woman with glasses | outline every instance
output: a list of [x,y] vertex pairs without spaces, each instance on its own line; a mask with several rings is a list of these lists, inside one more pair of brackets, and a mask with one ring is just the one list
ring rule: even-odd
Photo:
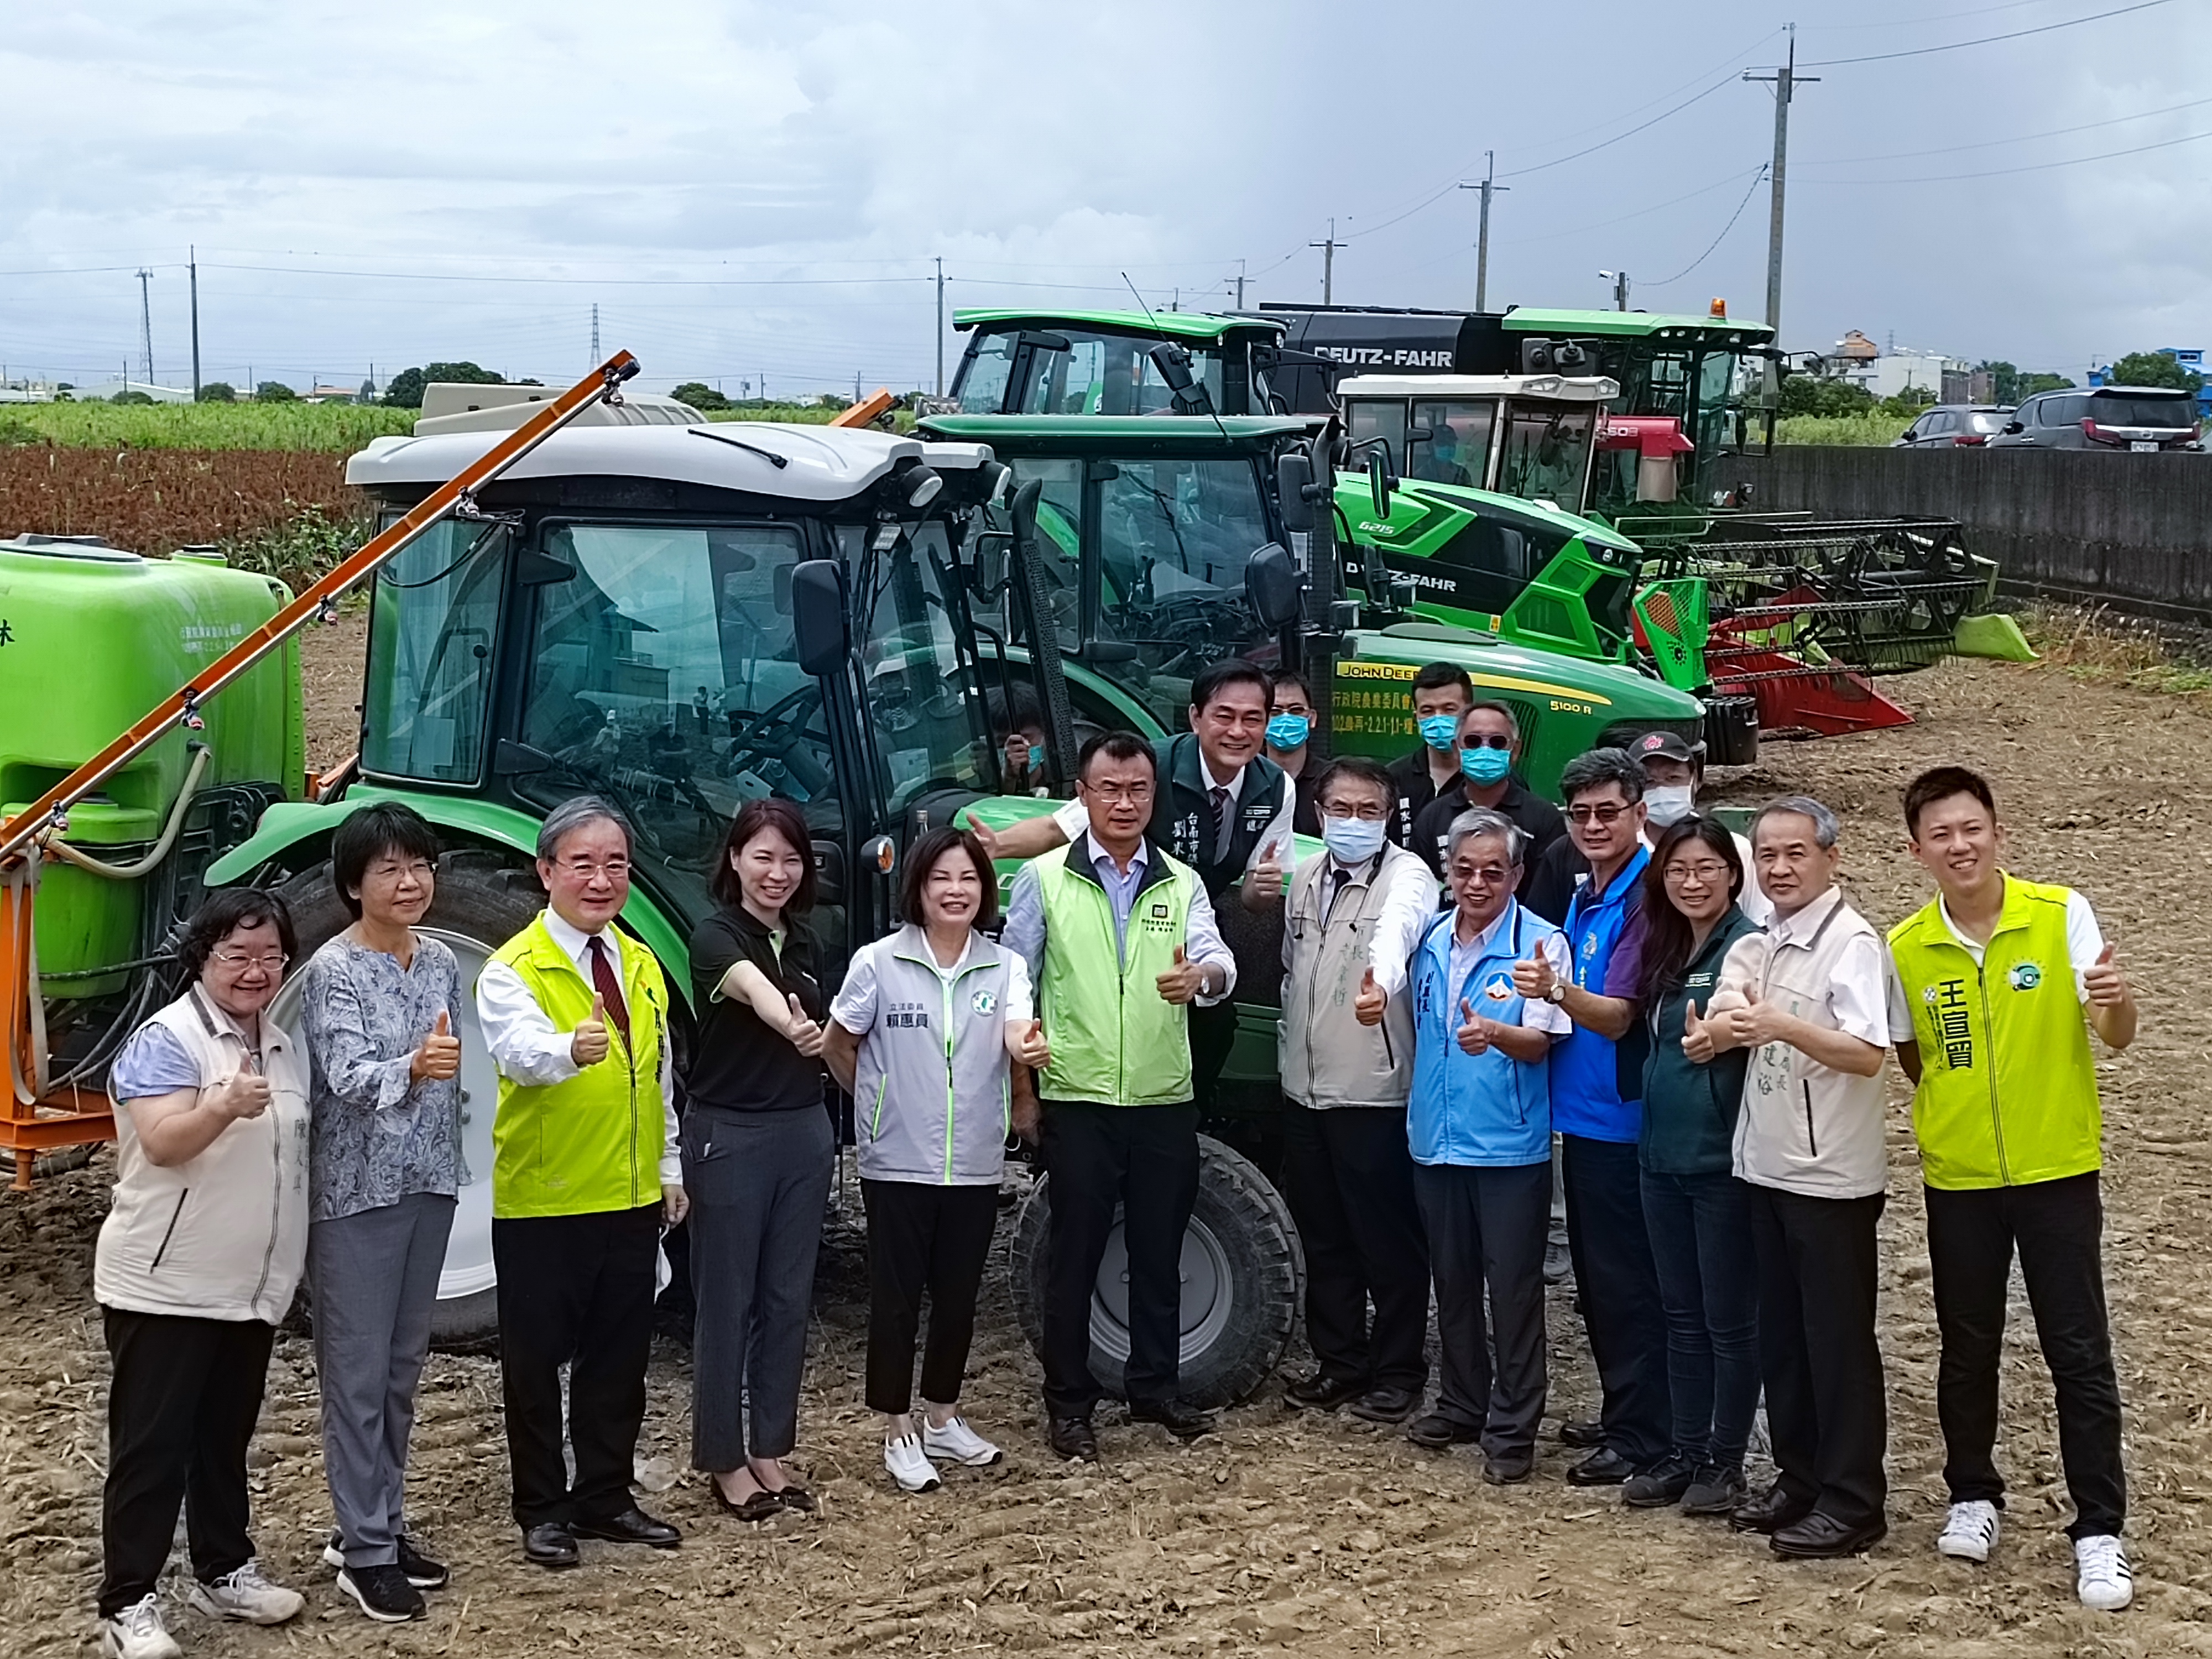
[[99,1595],[102,1652],[117,1659],[173,1659],[181,1651],[165,1629],[155,1590],[183,1506],[193,1575],[185,1599],[208,1617],[277,1625],[299,1613],[303,1597],[262,1575],[250,1533],[246,1452],[262,1401],[276,1327],[289,1310],[303,1268],[307,1241],[309,1131],[307,1068],[290,1035],[265,1017],[295,948],[291,921],[280,899],[264,892],[234,889],[212,896],[185,925],[177,949],[189,984],[130,1038],[110,1068],[118,1149],[112,1202],[95,1248],[94,1286],[112,1363],[102,1528],[104,1571]]
[[1522,830],[1525,840],[1525,867],[1518,897],[1527,902],[1531,877],[1547,850],[1567,833],[1559,807],[1526,788],[1514,773],[1520,756],[1520,724],[1511,708],[1499,701],[1476,703],[1460,717],[1455,741],[1461,775],[1459,788],[1444,790],[1415,816],[1411,847],[1441,878],[1445,866],[1444,844],[1455,818],[1472,808],[1496,811]]
[[325,1559],[339,1567],[337,1583],[374,1620],[396,1622],[423,1615],[422,1589],[443,1585],[447,1570],[413,1547],[403,1523],[404,1474],[416,1389],[428,1350],[433,1312],[459,1182],[459,971],[450,948],[415,931],[434,902],[439,843],[428,822],[404,804],[376,802],[355,811],[336,830],[331,844],[332,883],[354,922],[316,951],[305,969],[302,1020],[310,1064],[311,1142],[309,1256],[326,1478],[337,1527]]
[[749,802],[735,817],[710,888],[720,908],[694,931],[690,952],[699,1023],[682,1132],[685,1187],[691,1198],[690,1262],[696,1305],[693,1353],[694,1468],[709,1472],[717,1501],[741,1520],[760,1522],[785,1510],[814,1511],[817,1501],[781,1461],[793,1450],[817,1252],[836,1152],[833,1126],[823,1105],[823,1000],[808,915],[816,897],[816,875],[805,821],[793,803],[770,797]]

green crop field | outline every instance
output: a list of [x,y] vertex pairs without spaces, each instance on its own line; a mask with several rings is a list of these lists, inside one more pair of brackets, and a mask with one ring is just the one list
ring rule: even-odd
[[1799,416],[1782,417],[1775,423],[1777,444],[1878,447],[1891,445],[1912,422],[1912,416],[1873,412],[1838,416]]

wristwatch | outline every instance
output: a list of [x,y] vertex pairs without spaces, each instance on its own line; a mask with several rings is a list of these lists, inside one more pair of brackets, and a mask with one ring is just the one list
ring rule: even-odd
[[1563,1005],[1569,988],[1567,981],[1556,980],[1545,994],[1545,1000],[1554,1005]]

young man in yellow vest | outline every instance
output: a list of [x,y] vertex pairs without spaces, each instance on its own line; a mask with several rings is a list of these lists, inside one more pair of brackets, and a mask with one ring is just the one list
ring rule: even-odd
[[[548,908],[494,955],[477,979],[480,1025],[501,1078],[494,1133],[493,1237],[514,1517],[525,1534],[526,1559],[546,1569],[576,1565],[578,1536],[672,1549],[679,1531],[637,1508],[630,1486],[635,1444],[644,1415],[659,1231],[685,1215],[666,1034],[667,989],[652,952],[611,925],[629,897],[630,845],[626,825],[609,804],[588,795],[567,801],[547,816],[538,838],[537,871],[550,896]],[[567,1437],[575,1455],[574,1480],[564,1470],[561,1365],[570,1364]]]
[[2133,1041],[2138,1024],[2134,995],[2085,897],[2063,887],[2022,882],[2002,869],[2003,834],[1987,781],[1966,769],[1945,766],[1921,775],[1903,799],[1911,853],[1937,883],[1938,897],[1891,932],[1890,1025],[1901,1064],[1915,1083],[1914,1125],[1923,1164],[1932,1283],[1942,1342],[1936,1391],[1951,1506],[1936,1547],[1952,1559],[1984,1562],[1996,1544],[2004,1486],[1993,1459],[2008,1285],[2015,1249],[2056,1393],[2062,1462],[2073,1503],[2078,1595],[2085,1607],[2117,1611],[2132,1600],[2131,1571],[2120,1540],[2125,1504],[2120,1411],[2100,1262],[2101,1111],[2089,1030],[2116,1051]]
[[1130,1353],[1123,1380],[1132,1416],[1188,1439],[1212,1428],[1209,1415],[1180,1397],[1180,1257],[1200,1176],[1188,1011],[1222,1001],[1234,989],[1237,970],[1198,873],[1146,839],[1160,780],[1152,746],[1132,733],[1114,732],[1090,739],[1079,757],[1079,790],[1089,823],[1068,846],[1032,860],[1013,887],[1001,944],[1030,963],[1052,1061],[1038,1075],[1043,1158],[1050,1184],[1048,1283],[1042,1344],[1048,1443],[1060,1456],[1087,1462],[1097,1456],[1091,1416],[1102,1389],[1089,1364],[1091,1301],[1118,1202],[1124,1211]]

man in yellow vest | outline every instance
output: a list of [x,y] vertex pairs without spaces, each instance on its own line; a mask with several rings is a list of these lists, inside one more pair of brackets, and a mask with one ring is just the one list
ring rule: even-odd
[[1024,866],[1012,890],[1002,945],[1030,963],[1052,1062],[1038,1074],[1043,1158],[1049,1182],[1048,1262],[1042,1344],[1048,1443],[1060,1457],[1092,1462],[1097,1452],[1091,1417],[1102,1389],[1091,1366],[1091,1305],[1118,1202],[1124,1210],[1130,1352],[1122,1381],[1133,1419],[1158,1423],[1184,1439],[1207,1432],[1211,1417],[1180,1396],[1181,1252],[1200,1176],[1188,1011],[1218,1003],[1234,989],[1237,970],[1198,873],[1146,838],[1160,779],[1152,746],[1130,732],[1109,732],[1085,744],[1077,770],[1088,824],[1066,848],[1046,853]]
[[1942,1344],[1936,1388],[1951,1508],[1936,1547],[1950,1559],[1985,1562],[1996,1542],[2004,1486],[1993,1459],[2008,1285],[2015,1250],[2055,1389],[2062,1462],[2077,1515],[2072,1526],[2079,1599],[2088,1607],[2117,1611],[2132,1601],[2131,1571],[2120,1540],[2125,1506],[2120,1410],[2101,1268],[2101,1114],[2089,1029],[2116,1051],[2133,1041],[2138,1024],[2134,995],[2085,897],[2063,887],[2021,882],[2001,867],[2004,836],[1987,781],[1967,769],[1943,766],[1915,778],[1903,798],[1912,854],[1936,880],[1939,896],[1891,932],[1890,1028],[1902,1066],[1915,1083],[1914,1125],[1922,1158],[1933,1289]]
[[[667,989],[653,953],[611,925],[629,897],[630,846],[627,825],[609,803],[587,795],[566,801],[547,816],[538,837],[537,866],[549,908],[495,954],[479,975],[476,999],[486,1045],[500,1072],[493,1178],[493,1237],[514,1510],[529,1562],[551,1570],[577,1565],[579,1537],[675,1548],[679,1530],[638,1508],[630,1488],[635,1444],[643,1421],[660,1229],[685,1214],[667,1041]],[[561,1367],[570,1365],[567,1436],[576,1462],[573,1480],[564,1469]]]

